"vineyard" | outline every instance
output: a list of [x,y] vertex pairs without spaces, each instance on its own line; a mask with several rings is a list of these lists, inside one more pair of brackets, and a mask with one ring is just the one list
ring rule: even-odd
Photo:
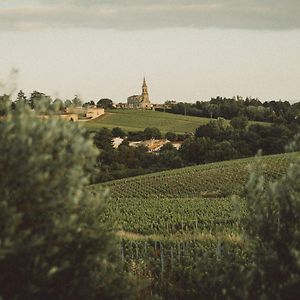
[[[142,176],[117,180],[103,184],[91,186],[91,190],[95,191],[99,188],[108,187],[110,190],[112,201],[119,199],[137,198],[144,199],[149,198],[153,199],[172,198],[192,198],[196,197],[205,198],[216,198],[242,194],[249,176],[249,166],[255,164],[256,159],[252,158],[221,162],[189,167],[180,169],[150,174]],[[290,155],[285,154],[275,155],[262,157],[260,162],[256,162],[264,169],[265,176],[269,179],[275,178],[284,173],[290,161]]]
[[[112,225],[122,242],[120,246],[120,253],[124,267],[142,278],[147,278],[151,280],[152,288],[162,295],[175,295],[174,284],[180,288],[180,279],[177,274],[191,274],[202,266],[205,260],[204,275],[208,272],[222,272],[226,266],[222,264],[220,258],[225,252],[224,244],[230,251],[233,261],[247,265],[247,254],[240,219],[247,215],[245,201],[243,197],[250,170],[250,165],[255,165],[263,170],[265,177],[270,180],[284,174],[291,160],[292,154],[284,154],[261,157],[259,160],[251,158],[209,164],[190,167],[118,180],[89,187],[92,193],[109,188],[110,196],[107,202],[104,220]],[[207,270],[210,260],[214,266],[219,266],[220,270]],[[216,292],[214,287],[206,287],[208,293],[207,297]]]

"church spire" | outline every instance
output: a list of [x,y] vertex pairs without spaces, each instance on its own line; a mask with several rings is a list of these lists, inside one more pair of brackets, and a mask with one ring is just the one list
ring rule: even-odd
[[142,91],[142,95],[148,95],[147,84],[146,83],[145,76],[143,80]]
[[143,87],[147,87],[146,80],[145,81],[145,77],[144,75],[143,83]]

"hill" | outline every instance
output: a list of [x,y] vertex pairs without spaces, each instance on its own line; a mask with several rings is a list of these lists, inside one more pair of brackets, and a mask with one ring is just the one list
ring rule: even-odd
[[[202,265],[209,278],[214,271],[210,267],[218,263],[223,273],[227,266],[222,264],[221,258],[225,250],[229,251],[231,264],[237,262],[246,267],[249,263],[247,250],[249,246],[243,234],[243,226],[240,220],[248,214],[243,194],[249,175],[249,166],[257,162],[255,157],[190,167],[113,181],[107,183],[89,186],[89,190],[94,194],[107,187],[110,189],[110,196],[107,202],[104,220],[112,225],[117,231],[117,236],[121,239],[120,252],[123,264],[128,270],[132,270],[140,278],[150,280],[153,285],[157,287],[158,293],[169,295],[174,288],[181,285],[184,290],[187,284],[178,282],[178,274],[194,274],[197,279],[199,275],[199,267]],[[264,166],[264,175],[270,180],[284,174],[292,158],[292,154],[281,154],[261,157],[258,166]],[[166,299],[184,299],[187,297],[177,298],[173,296]],[[215,295],[215,283],[212,287],[212,295]],[[164,290],[165,285],[168,289]]]
[[187,116],[178,115],[167,113],[155,111],[139,110],[120,110],[110,110],[102,117],[84,124],[85,127],[90,130],[97,130],[98,128],[105,127],[109,128],[120,127],[126,131],[141,131],[148,127],[158,127],[163,134],[169,131],[179,133],[192,132],[198,127],[203,124],[206,124],[210,119],[206,118],[202,118]]
[[[112,198],[140,198],[158,198],[162,197],[166,198],[181,197],[179,198],[194,197],[221,197],[241,193],[248,179],[249,173],[248,167],[256,162],[256,158],[245,158],[236,160],[226,161],[206,164],[144,175],[142,176],[127,178],[92,186],[93,190],[100,186],[105,186],[110,188]],[[290,154],[280,154],[276,155],[264,156],[260,158],[261,163],[265,165],[265,173],[268,178],[273,178],[283,174],[289,162]]]
[[[243,194],[249,175],[249,166],[255,163],[255,158],[242,159],[196,166],[150,174],[136,177],[128,178],[91,186],[90,190],[94,192],[105,187],[110,189],[111,198],[108,202],[107,209],[107,220],[113,222],[121,230],[141,234],[157,234],[170,235],[178,233],[197,233],[205,231],[212,233],[239,232],[234,221],[244,213]],[[265,156],[260,158],[259,166],[264,165],[264,173],[267,179],[270,180],[284,174],[291,158],[291,154],[281,154],[279,155]],[[231,195],[236,195],[235,200]]]
[[194,132],[196,128],[210,121],[212,119],[207,118],[187,116],[173,114],[156,111],[142,110],[119,109],[117,110],[108,110],[105,115],[97,119],[84,123],[84,125],[88,130],[95,131],[102,127],[106,127],[110,129],[116,127],[120,127],[127,132],[130,131],[143,131],[147,127],[157,127],[163,134],[169,131],[177,133]]

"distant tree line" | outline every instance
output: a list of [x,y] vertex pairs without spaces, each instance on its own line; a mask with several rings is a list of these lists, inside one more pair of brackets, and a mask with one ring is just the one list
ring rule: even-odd
[[[96,182],[102,182],[127,177],[135,176],[153,172],[182,167],[185,165],[184,162],[179,153],[170,143],[163,146],[158,154],[148,152],[148,148],[142,144],[137,147],[129,146],[129,142],[127,138],[124,139],[120,146],[115,150],[112,142],[113,136],[124,137],[125,133],[119,128],[115,128],[111,130],[104,128],[98,131],[94,136],[94,143],[100,150],[97,162],[98,171],[96,173],[94,180]],[[153,129],[153,134],[157,134],[161,137],[160,131],[156,128],[155,129],[145,128],[143,137],[155,137],[150,134]]]
[[133,176],[192,165],[249,157],[256,155],[260,149],[264,155],[281,153],[285,152],[285,147],[300,130],[300,118],[296,118],[293,122],[289,123],[278,120],[271,125],[249,124],[247,117],[236,117],[231,120],[229,125],[224,119],[213,120],[206,124],[198,127],[195,131],[194,135],[176,135],[175,133],[169,132],[164,136],[171,141],[182,140],[182,144],[178,151],[171,143],[163,145],[158,153],[149,153],[147,148],[141,145],[137,147],[133,147],[129,146],[129,141],[145,140],[152,138],[162,138],[163,136],[158,128],[147,128],[143,131],[137,132],[129,132],[127,136],[118,148],[114,150],[112,142],[113,137],[126,137],[125,132],[119,128],[115,128],[111,130],[104,128],[95,133],[94,138],[95,145],[101,150],[98,159],[98,175],[95,176],[95,182],[101,182],[120,178]]
[[72,107],[79,107],[96,106],[100,108],[109,109],[113,109],[113,100],[106,98],[101,99],[95,103],[93,100],[85,103],[83,101],[78,95],[75,95],[73,99],[69,99],[63,100],[59,98],[53,99],[49,96],[44,93],[34,90],[28,98],[22,90],[20,90],[17,95],[16,100],[12,101],[10,96],[5,95],[0,96],[0,116],[6,115],[9,109],[13,109],[24,106],[29,107],[32,109],[37,109],[42,106],[50,110],[52,110],[64,112],[67,108]]
[[217,96],[219,97],[213,98],[209,101],[198,101],[195,103],[187,103],[181,102],[171,105],[171,108],[165,109],[164,111],[172,113],[193,116],[213,118],[222,117],[226,119],[230,119],[243,116],[248,118],[250,120],[268,122],[274,122],[278,120],[284,121],[290,123],[300,114],[300,102],[291,104],[287,101],[271,101],[261,102],[259,99],[247,98],[245,100],[241,97],[225,98]]

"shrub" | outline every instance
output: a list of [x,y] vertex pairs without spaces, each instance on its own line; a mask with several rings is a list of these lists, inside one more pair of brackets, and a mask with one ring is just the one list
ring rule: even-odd
[[84,138],[81,129],[73,123],[54,119],[42,120],[26,109],[8,115],[6,119],[0,123],[0,268],[0,298],[7,299],[113,299],[126,297],[128,282],[119,270],[117,245],[112,233],[101,223],[103,202],[97,197],[93,197],[84,191],[84,186],[90,181],[87,172],[93,168],[97,152],[91,140]]
[[[286,174],[276,181],[272,183],[266,183],[264,177],[258,173],[252,173],[248,186],[247,202],[249,214],[245,221],[245,227],[247,236],[251,243],[253,265],[251,270],[245,280],[248,284],[248,293],[250,299],[297,299],[299,295],[300,279],[300,159],[299,152],[295,154],[294,160],[288,169]],[[300,140],[300,136],[298,136],[298,143]],[[296,139],[294,145],[298,144]]]

